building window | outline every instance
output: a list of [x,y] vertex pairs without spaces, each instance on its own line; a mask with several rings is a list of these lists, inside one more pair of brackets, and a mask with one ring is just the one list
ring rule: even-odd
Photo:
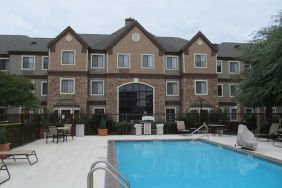
[[92,112],[96,115],[101,115],[105,114],[105,108],[101,107],[94,107],[92,110]]
[[179,94],[179,83],[175,81],[168,81],[166,84],[166,95],[169,96],[178,96]]
[[102,80],[96,80],[94,81],[95,80],[91,81],[91,95],[104,95],[104,81]]
[[230,108],[230,120],[233,121],[237,121],[237,108]]
[[217,72],[218,73],[222,73],[222,61],[221,60],[217,60],[217,70],[216,68]]
[[22,69],[25,70],[34,70],[35,68],[35,57],[33,56],[23,56],[22,59]]
[[130,66],[130,55],[128,54],[118,54],[118,68],[129,68]]
[[75,79],[73,78],[63,78],[62,80],[61,78],[60,85],[60,93],[63,94],[74,94],[75,92]]
[[154,93],[154,92],[153,88],[144,84],[138,83],[130,83],[119,87],[119,102],[118,106],[119,110],[119,121],[141,120],[142,116],[143,115],[145,111],[148,115],[153,115]]
[[166,68],[170,70],[177,70],[178,68],[178,57],[176,56],[167,56],[166,59]]
[[229,64],[229,73],[234,74],[239,74],[240,69],[239,66],[239,62],[237,61],[230,61]]
[[104,59],[105,55],[103,54],[92,54],[91,59],[91,68],[104,68]]
[[154,56],[151,54],[142,54],[142,68],[154,68]]
[[223,97],[223,85],[222,84],[218,84],[218,97]]
[[9,59],[7,58],[0,58],[0,71],[8,71],[9,61]]
[[43,56],[42,59],[42,70],[48,70],[48,66],[49,62],[48,56]]
[[63,65],[74,65],[75,63],[75,51],[62,51],[62,55],[60,56],[62,56],[61,63]]
[[46,96],[47,95],[48,85],[46,81],[42,81],[41,84],[41,96]]
[[253,109],[251,108],[246,108],[245,110],[246,114],[252,114],[253,113]]
[[205,54],[195,54],[194,57],[194,66],[198,68],[206,68],[207,66],[207,55]]
[[166,121],[169,122],[174,122],[175,120],[176,109],[174,108],[166,108]]
[[235,84],[230,84],[229,87],[230,93],[230,97],[235,97],[239,92],[239,85]]
[[245,64],[244,67],[245,67],[245,71],[250,71],[251,69],[251,65],[249,64]]
[[0,106],[0,122],[3,121],[7,121],[8,120],[7,113],[7,107]]
[[208,80],[195,80],[195,89],[194,87],[195,91],[195,94],[198,95],[206,95],[208,94],[207,81]]

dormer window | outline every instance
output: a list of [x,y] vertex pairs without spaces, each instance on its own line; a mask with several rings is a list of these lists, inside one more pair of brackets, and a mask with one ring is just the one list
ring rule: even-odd
[[194,57],[194,66],[197,68],[206,68],[207,66],[207,55],[205,54],[195,54]]
[[75,51],[71,50],[63,50],[61,54],[61,64],[64,65],[74,65],[75,63]]

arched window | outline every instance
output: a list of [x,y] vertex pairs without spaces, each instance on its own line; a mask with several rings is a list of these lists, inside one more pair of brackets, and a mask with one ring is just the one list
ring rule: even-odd
[[136,83],[131,83],[133,84],[128,84],[123,86],[119,88],[119,121],[123,121],[140,120],[145,111],[148,114],[153,114],[153,88],[144,84]]

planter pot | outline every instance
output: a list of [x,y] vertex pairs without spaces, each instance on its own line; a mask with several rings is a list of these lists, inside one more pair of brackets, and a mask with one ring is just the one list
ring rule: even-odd
[[9,151],[10,147],[10,143],[6,143],[4,144],[0,144],[0,151]]
[[101,136],[107,136],[108,134],[108,129],[98,129],[98,135]]

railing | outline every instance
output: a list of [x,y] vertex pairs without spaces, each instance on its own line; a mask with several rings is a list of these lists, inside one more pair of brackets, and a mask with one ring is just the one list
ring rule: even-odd
[[[130,184],[114,167],[107,161],[98,161],[92,164],[89,172],[87,178],[87,188],[93,188],[94,184],[94,179],[93,175],[95,171],[100,170],[104,170],[104,171],[109,173],[122,187],[126,188],[130,188]],[[99,163],[103,163],[107,165],[106,166],[98,167],[95,166],[99,164]],[[108,167],[110,168],[107,168]]]
[[[189,136],[191,136],[202,129],[202,128],[206,128],[206,132],[205,133],[207,136],[209,140],[209,136],[208,127],[207,125],[204,121],[203,125],[202,125],[198,128],[188,135]],[[200,136],[195,139],[192,140],[200,139],[199,138],[203,136]]]

